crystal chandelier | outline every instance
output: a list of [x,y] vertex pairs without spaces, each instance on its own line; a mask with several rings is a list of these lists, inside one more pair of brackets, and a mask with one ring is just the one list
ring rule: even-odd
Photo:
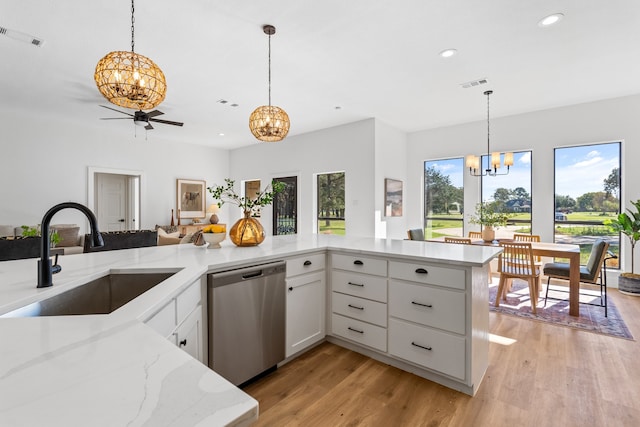
[[508,175],[510,166],[513,166],[513,153],[509,152],[504,154],[504,165],[506,168],[506,172],[500,172],[498,171],[501,166],[501,152],[490,152],[490,129],[489,106],[489,98],[493,91],[489,90],[484,92],[487,97],[487,152],[486,156],[487,162],[486,169],[481,170],[481,157],[474,155],[468,155],[466,158],[466,166],[472,176],[489,176]]
[[166,84],[165,77],[161,69],[150,59],[142,55],[135,53],[134,32],[134,15],[135,9],[133,0],[131,0],[131,51],[114,51],[109,53],[98,62],[95,71],[94,76],[98,89],[109,102],[122,107],[140,110],[146,110],[154,108],[162,102],[166,95]]
[[249,119],[249,127],[253,135],[259,140],[265,142],[276,142],[280,141],[286,137],[289,131],[290,125],[289,117],[285,111],[279,107],[271,105],[271,35],[275,34],[276,28],[271,25],[264,25],[263,32],[269,36],[269,48],[268,52],[269,64],[268,84],[269,96],[269,104],[265,106],[260,106],[254,110]]

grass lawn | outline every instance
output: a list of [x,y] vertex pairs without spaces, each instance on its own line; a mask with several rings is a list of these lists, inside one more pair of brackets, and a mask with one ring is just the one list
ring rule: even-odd
[[345,235],[345,220],[329,220],[329,225],[326,225],[326,220],[320,220],[319,223],[319,234],[326,234]]

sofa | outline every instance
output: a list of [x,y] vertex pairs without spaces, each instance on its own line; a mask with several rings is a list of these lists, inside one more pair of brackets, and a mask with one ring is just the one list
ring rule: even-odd
[[133,230],[129,231],[101,232],[102,237],[105,245],[101,247],[91,247],[91,234],[84,234],[84,253],[115,250],[132,248],[136,248],[156,246],[158,238],[156,230]]
[[[65,255],[83,253],[83,235],[79,233],[80,227],[76,224],[52,224],[50,227],[50,232],[57,231],[60,238],[60,242],[55,247],[59,249],[59,253]],[[22,226],[6,225],[0,225],[0,238],[8,241],[23,237],[23,230]],[[10,258],[13,259],[29,258],[33,256],[22,256],[22,258]],[[4,245],[9,249],[11,245],[5,242]],[[26,243],[21,242],[16,244],[22,246]],[[23,254],[32,253],[28,251]],[[35,256],[40,256],[38,252]],[[39,227],[39,225],[30,227]]]

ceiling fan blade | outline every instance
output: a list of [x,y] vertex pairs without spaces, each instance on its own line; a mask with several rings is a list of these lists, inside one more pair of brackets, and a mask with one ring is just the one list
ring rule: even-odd
[[131,118],[123,117],[120,117],[116,118],[100,118],[100,120],[131,120]]
[[125,114],[131,117],[135,117],[133,115],[126,112],[109,107],[108,106],[100,105],[101,107],[112,110],[118,112],[122,114]]
[[151,121],[166,124],[178,126],[183,126],[183,123],[179,122],[164,120],[149,118],[149,121]]
[[144,128],[147,130],[151,130],[154,129],[152,125],[151,124],[147,124]]
[[148,113],[147,114],[147,115],[149,118],[161,115],[165,114],[164,113],[158,110],[154,110]]

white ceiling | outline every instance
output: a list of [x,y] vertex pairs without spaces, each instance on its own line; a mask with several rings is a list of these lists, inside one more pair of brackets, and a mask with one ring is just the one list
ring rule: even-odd
[[[154,60],[165,73],[168,87],[166,100],[156,108],[166,113],[161,119],[185,122],[184,128],[155,124],[147,136],[230,149],[256,143],[248,129],[248,118],[253,109],[267,103],[267,36],[261,31],[264,24],[273,24],[278,31],[272,38],[272,103],[286,110],[292,121],[290,136],[372,117],[407,132],[485,119],[486,111],[485,89],[495,90],[491,98],[491,118],[640,93],[640,0],[322,0],[137,0],[135,6],[135,51]],[[102,98],[92,78],[97,61],[112,50],[130,50],[130,0],[20,0],[0,4],[0,26],[27,33],[46,40],[41,48],[0,36],[0,111],[15,109],[25,110],[35,117],[47,115],[72,123],[77,120],[130,136],[134,126],[129,120],[99,121],[100,117],[115,117],[119,114],[99,107],[100,103],[119,109]],[[565,14],[564,20],[550,28],[539,28],[537,21],[556,11]],[[459,83],[487,77],[489,84],[464,90]],[[437,54],[447,48],[456,48],[459,54],[446,60]],[[215,102],[220,99],[229,100],[226,105]]]

